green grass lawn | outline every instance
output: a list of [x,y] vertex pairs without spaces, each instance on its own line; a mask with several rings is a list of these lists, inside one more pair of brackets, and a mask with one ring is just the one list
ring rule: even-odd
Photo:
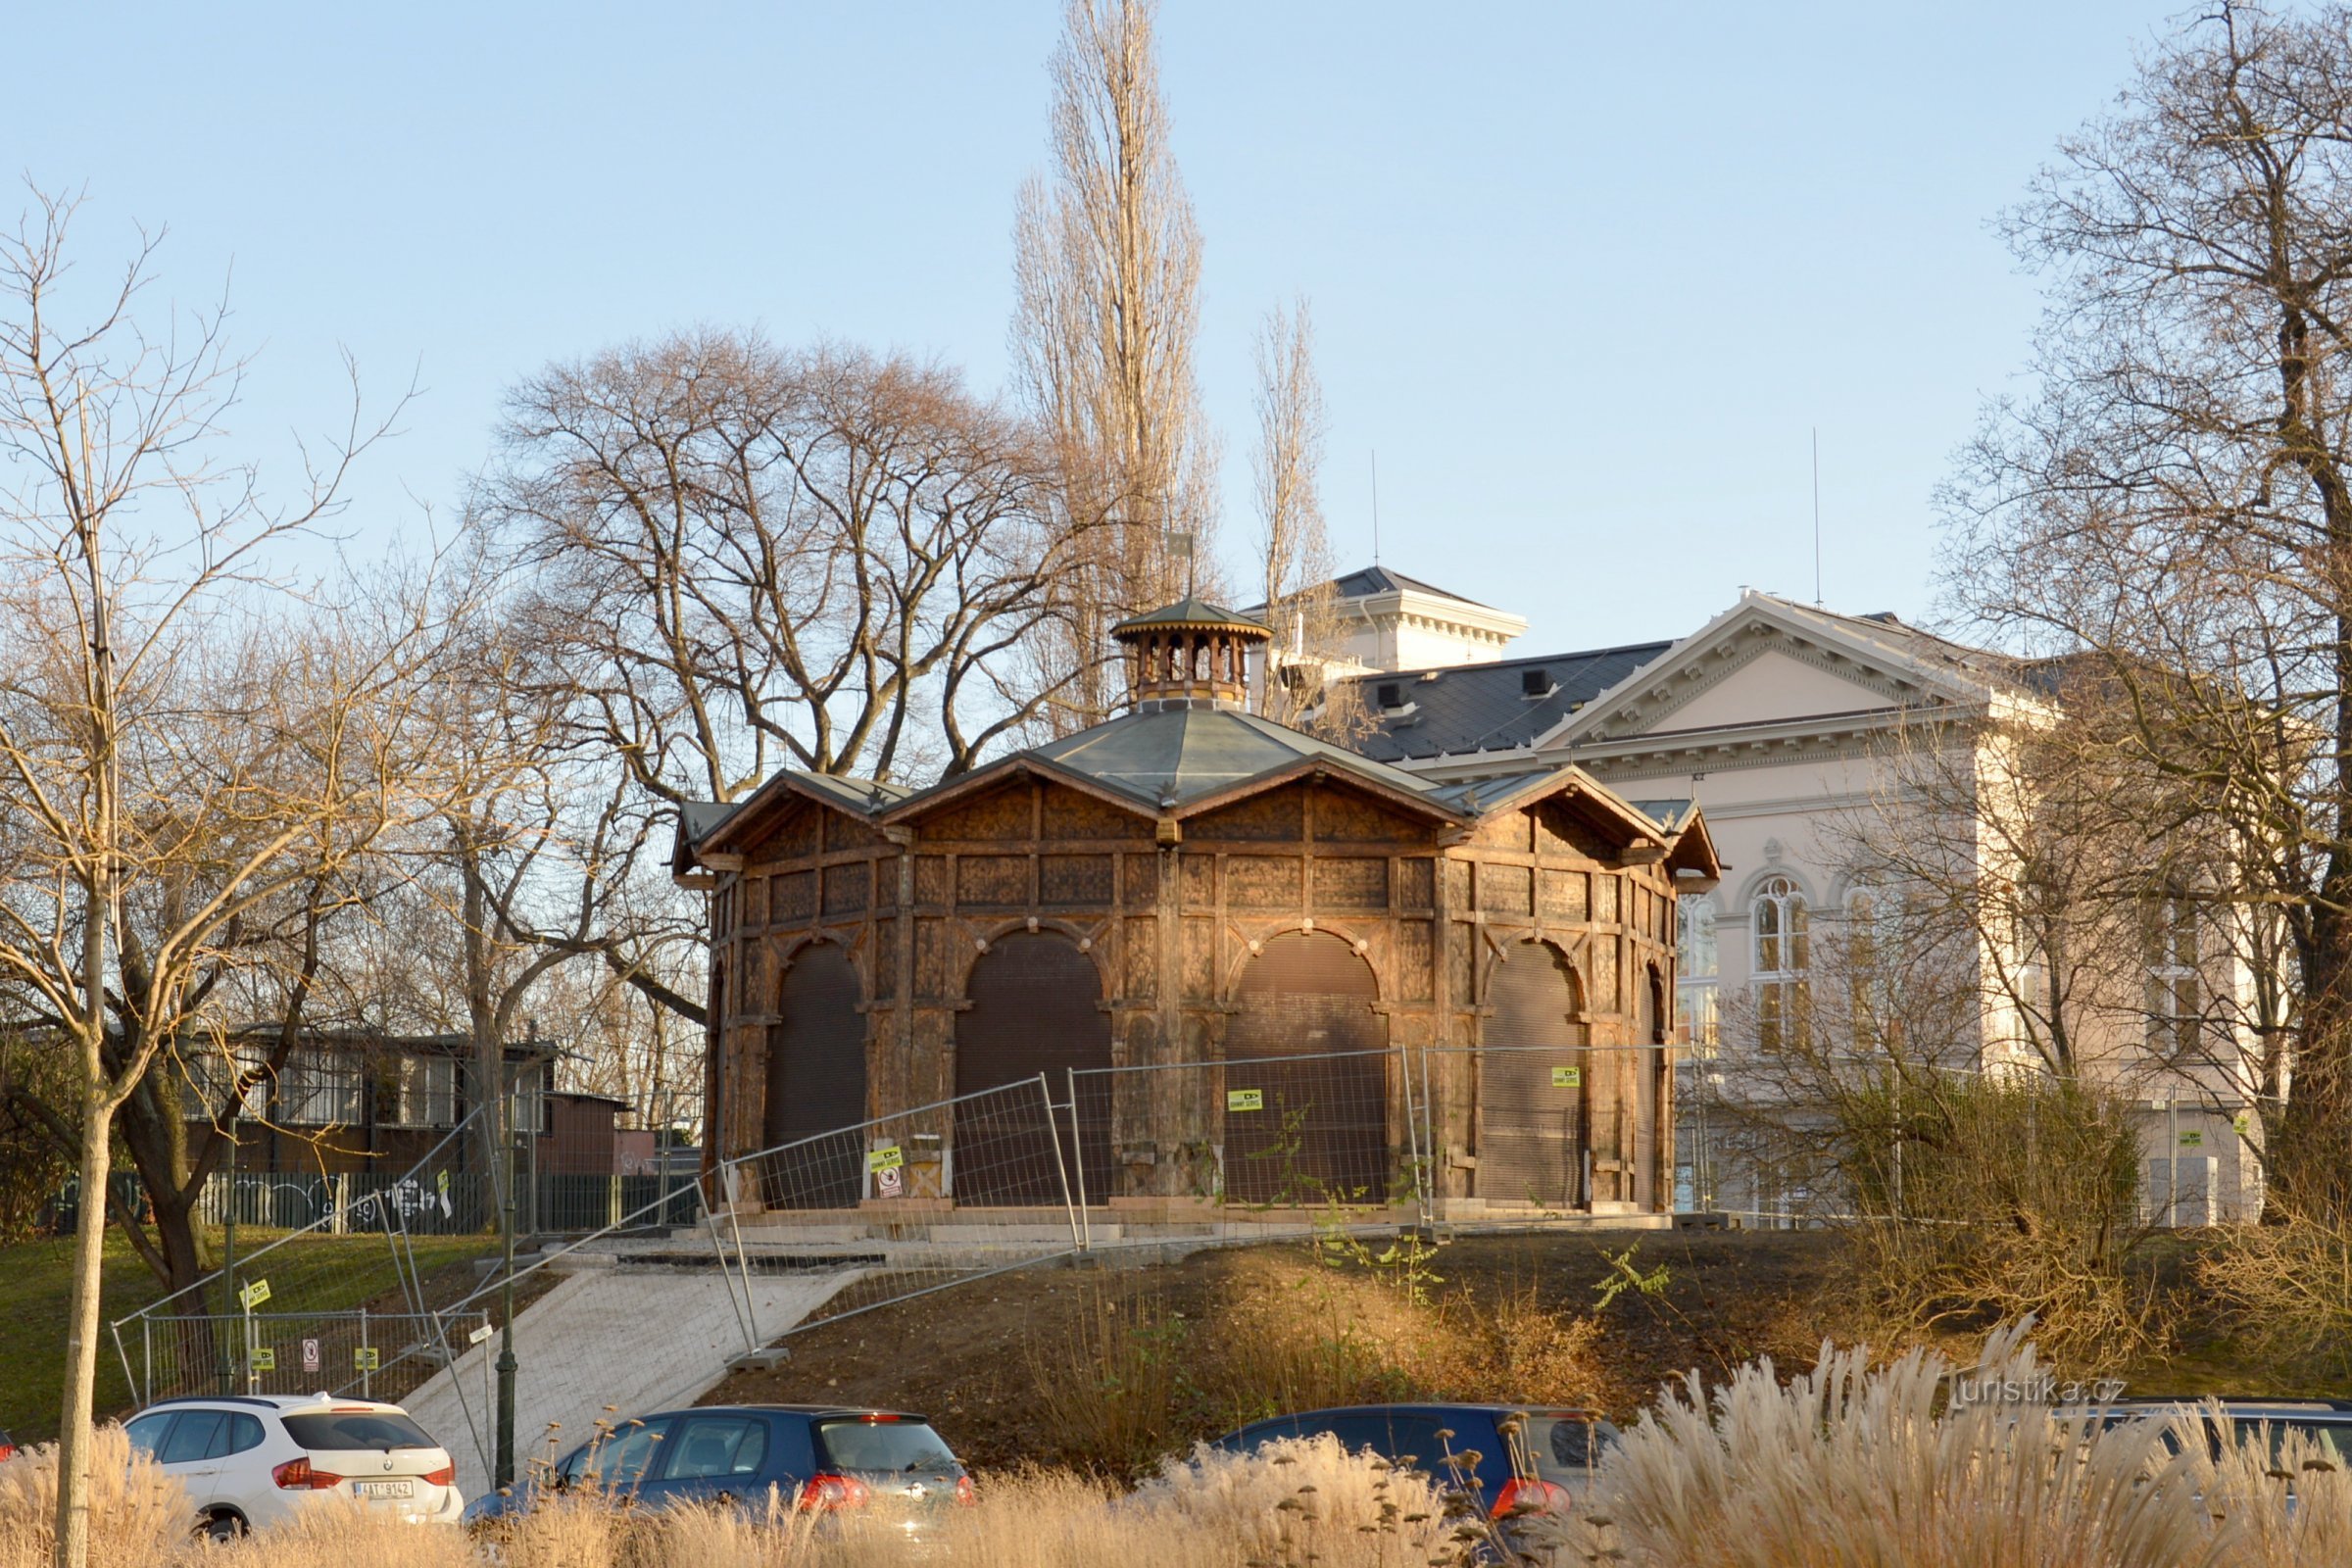
[[[61,1239],[0,1248],[0,1426],[23,1443],[54,1436],[63,1395],[72,1241]],[[271,1297],[264,1311],[349,1312],[364,1304],[373,1310],[404,1309],[399,1277],[387,1242],[380,1234],[301,1239],[263,1256],[252,1270],[239,1266],[240,1279],[267,1278]],[[105,1246],[96,1405],[102,1415],[122,1413],[135,1397],[108,1323],[159,1298],[164,1291],[119,1232],[109,1231]],[[437,1305],[450,1300],[471,1276],[462,1265],[494,1250],[494,1238],[468,1235],[416,1238],[416,1262]],[[135,1368],[146,1358],[146,1345],[135,1324],[124,1325],[123,1348]],[[269,1238],[240,1231],[240,1253],[249,1256]]]

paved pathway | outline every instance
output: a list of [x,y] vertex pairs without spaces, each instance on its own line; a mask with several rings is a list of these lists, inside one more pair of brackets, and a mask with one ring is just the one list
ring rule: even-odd
[[[638,1272],[600,1268],[569,1275],[515,1317],[518,1470],[533,1456],[561,1455],[592,1434],[593,1423],[613,1406],[621,1417],[689,1403],[721,1379],[726,1359],[744,1349],[743,1328],[720,1273]],[[411,1395],[405,1407],[456,1456],[459,1484],[469,1499],[486,1491],[493,1425],[492,1369],[499,1348],[496,1339],[469,1349]],[[856,1270],[756,1277],[751,1284],[756,1322],[761,1340],[771,1343],[858,1274]]]

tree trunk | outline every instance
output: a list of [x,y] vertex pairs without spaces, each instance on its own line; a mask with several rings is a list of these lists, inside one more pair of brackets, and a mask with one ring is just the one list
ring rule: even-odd
[[[110,1172],[109,1117],[100,1098],[98,1103],[86,1105],[81,1139],[79,1190],[67,1332],[67,1363],[58,1455],[59,1476],[55,1561],[58,1568],[86,1568],[88,1558],[89,1468],[94,1405],[94,1383],[100,1318],[105,1195]],[[101,1072],[94,1060],[86,1064],[93,1081]]]

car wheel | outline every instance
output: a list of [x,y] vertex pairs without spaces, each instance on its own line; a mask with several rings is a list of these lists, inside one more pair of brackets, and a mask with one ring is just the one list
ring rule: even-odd
[[228,1544],[247,1534],[247,1525],[243,1519],[231,1513],[218,1513],[207,1517],[197,1533],[217,1544]]

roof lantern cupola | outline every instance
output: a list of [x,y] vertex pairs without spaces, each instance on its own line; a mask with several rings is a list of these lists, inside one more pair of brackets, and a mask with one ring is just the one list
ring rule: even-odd
[[1270,628],[1250,617],[1196,598],[1189,599],[1125,620],[1111,627],[1111,634],[1126,650],[1132,710],[1138,713],[1188,708],[1243,710],[1247,705],[1248,651],[1270,640]]

